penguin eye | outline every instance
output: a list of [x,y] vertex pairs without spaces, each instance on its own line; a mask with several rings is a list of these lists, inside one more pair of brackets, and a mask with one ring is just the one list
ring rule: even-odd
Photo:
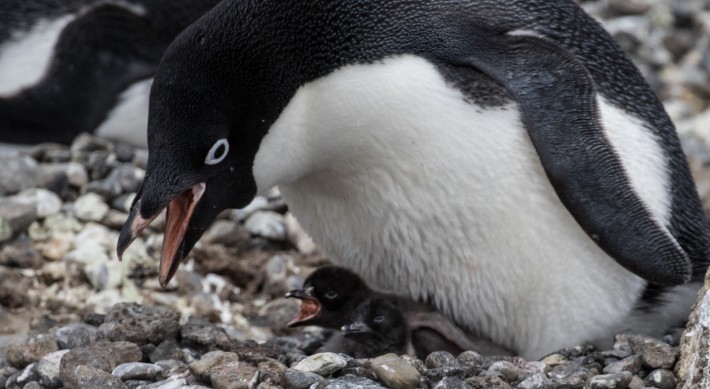
[[228,139],[224,138],[217,141],[212,147],[209,151],[205,159],[205,164],[210,165],[215,165],[223,161],[226,157],[228,153],[229,149],[229,144]]
[[383,316],[379,316],[375,317],[373,321],[376,323],[381,323],[385,321],[385,317]]
[[331,300],[332,300],[338,297],[338,295],[335,291],[329,290],[325,295],[325,297]]

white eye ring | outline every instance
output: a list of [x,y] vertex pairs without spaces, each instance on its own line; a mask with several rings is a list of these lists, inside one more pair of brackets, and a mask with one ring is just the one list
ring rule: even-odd
[[[229,144],[228,139],[224,138],[217,141],[212,147],[208,153],[205,159],[205,164],[210,165],[215,165],[223,161],[226,157],[229,151]],[[221,148],[223,150],[219,156],[215,155]]]

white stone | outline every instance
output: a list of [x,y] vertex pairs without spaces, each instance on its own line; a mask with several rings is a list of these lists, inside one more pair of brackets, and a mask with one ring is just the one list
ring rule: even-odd
[[74,202],[74,213],[77,218],[84,221],[93,221],[97,222],[103,219],[109,211],[109,207],[105,202],[101,196],[93,193],[88,193],[81,196]]

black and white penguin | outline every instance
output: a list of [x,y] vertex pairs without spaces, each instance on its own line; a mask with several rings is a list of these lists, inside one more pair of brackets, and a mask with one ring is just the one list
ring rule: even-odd
[[[314,271],[304,281],[303,288],[289,291],[285,297],[301,299],[301,308],[296,317],[288,323],[289,327],[312,325],[330,329],[340,329],[353,321],[358,307],[368,300],[379,299],[391,302],[404,317],[410,345],[406,348],[424,360],[433,351],[447,351],[455,355],[467,350],[473,350],[485,355],[512,355],[509,351],[480,336],[466,333],[449,319],[437,312],[431,305],[405,297],[374,291],[356,274],[348,269],[337,266],[325,266]],[[350,350],[350,341],[342,339],[337,335],[327,343],[323,351],[343,352],[347,354]]]
[[217,0],[4,0],[0,4],[0,142],[16,144],[34,144],[42,142],[70,143],[80,132],[87,132],[145,147],[149,94],[152,77],[164,51],[177,34],[216,4]]
[[636,68],[604,29],[570,0],[347,1],[343,0],[223,1],[185,31],[172,44],[161,61],[151,92],[148,143],[150,154],[145,180],[118,241],[119,254],[167,206],[168,215],[160,269],[160,281],[164,285],[220,210],[245,206],[256,194],[278,185],[293,214],[333,261],[356,271],[373,287],[426,300],[455,321],[530,359],[563,347],[590,341],[603,347],[615,332],[630,327],[654,335],[686,318],[697,286],[685,283],[699,280],[707,267],[710,241],[699,199],[671,120]]
[[342,333],[345,338],[336,351],[345,353],[356,358],[371,358],[389,353],[402,354],[408,353],[409,334],[405,319],[401,311],[392,303],[384,299],[373,298],[363,301],[354,311],[350,321],[342,327]]

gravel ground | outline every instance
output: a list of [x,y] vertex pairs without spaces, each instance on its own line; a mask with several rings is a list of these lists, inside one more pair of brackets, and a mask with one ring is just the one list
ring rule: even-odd
[[[145,172],[146,151],[82,135],[71,146],[41,145],[19,155],[0,154],[0,379],[0,388],[255,388],[435,387],[440,388],[674,388],[674,365],[678,355],[679,329],[659,341],[630,333],[618,334],[612,350],[595,350],[585,345],[559,351],[537,362],[514,357],[485,357],[470,351],[457,356],[439,351],[422,360],[389,354],[375,359],[357,359],[330,353],[311,354],[328,338],[326,331],[289,329],[284,326],[298,311],[298,302],[282,298],[288,290],[299,287],[310,271],[329,262],[297,224],[276,190],[244,209],[222,213],[164,291],[157,283],[157,265],[164,221],[157,220],[143,237],[136,240],[118,263],[114,244],[133,196]],[[679,130],[707,210],[710,205],[710,0],[610,0],[581,2],[586,9],[602,21],[634,59],[666,105]]]

